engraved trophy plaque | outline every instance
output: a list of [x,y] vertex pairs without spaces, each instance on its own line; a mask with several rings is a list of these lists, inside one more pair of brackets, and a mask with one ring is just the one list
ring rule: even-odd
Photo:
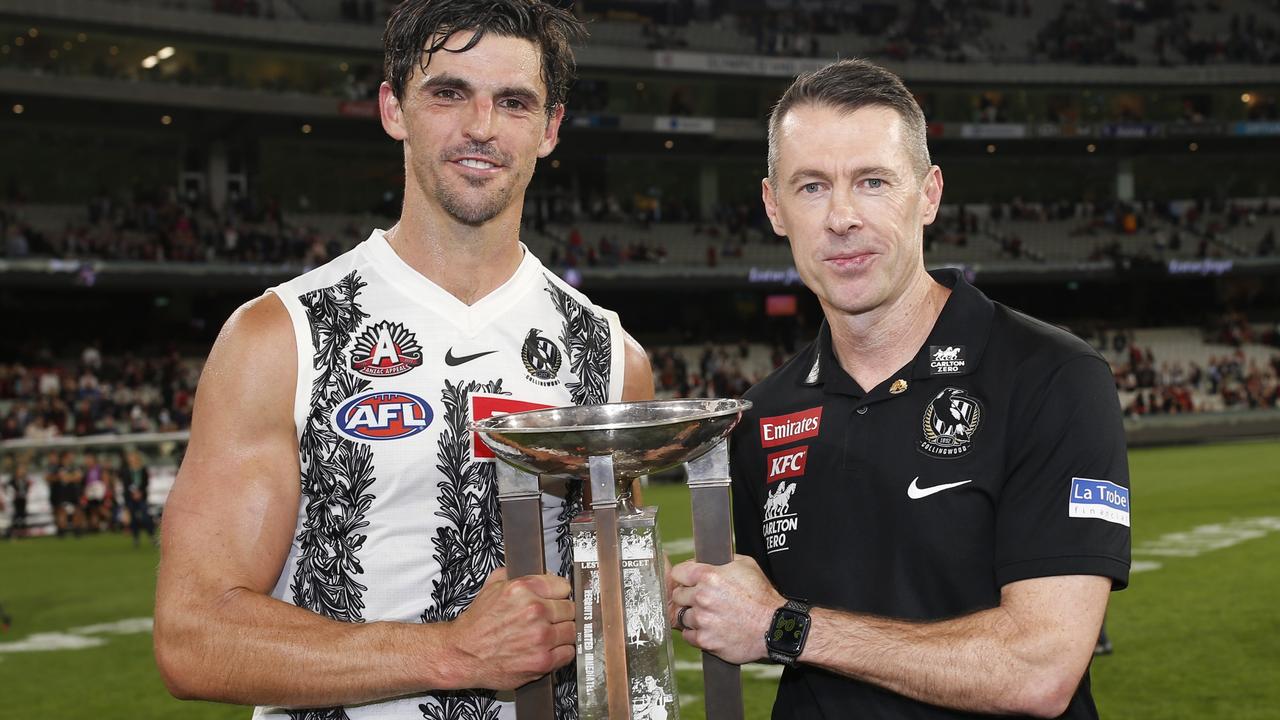
[[[666,616],[664,562],[656,525],[657,508],[633,506],[629,490],[634,479],[684,463],[692,495],[696,559],[701,562],[724,564],[732,559],[726,437],[751,403],[739,400],[668,400],[577,406],[516,413],[480,421],[471,426],[502,461],[497,471],[509,577],[544,572],[540,503],[541,479],[583,478],[591,488],[591,505],[570,524],[577,623],[578,712],[583,720],[674,720],[679,717],[669,620]],[[743,714],[739,668],[703,653],[707,720],[739,720]],[[516,691],[518,720],[548,720],[554,716],[549,675]]]

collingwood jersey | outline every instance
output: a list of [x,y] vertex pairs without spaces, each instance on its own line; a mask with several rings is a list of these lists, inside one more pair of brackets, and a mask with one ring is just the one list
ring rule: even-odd
[[[504,562],[494,457],[466,425],[497,414],[546,407],[619,401],[623,387],[624,347],[616,315],[595,306],[549,271],[526,249],[520,266],[507,282],[470,307],[413,270],[393,250],[378,230],[367,241],[318,269],[271,289],[288,309],[299,354],[294,410],[301,465],[301,498],[293,544],[271,596],[340,621],[440,622],[455,619],[472,601],[489,573]],[[428,694],[357,706],[308,710],[257,708],[255,717],[441,720],[448,718],[515,718],[511,695],[482,691]],[[547,570],[568,574],[568,521],[582,506],[577,484],[543,494]],[[556,701],[559,718],[577,717],[572,664],[557,674]]]

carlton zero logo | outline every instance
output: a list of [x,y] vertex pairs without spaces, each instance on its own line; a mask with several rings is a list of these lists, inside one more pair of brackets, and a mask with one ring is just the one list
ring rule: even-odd
[[396,392],[373,392],[354,397],[342,405],[334,415],[334,425],[340,431],[353,439],[373,441],[402,439],[420,433],[428,427],[433,418],[432,410],[424,400],[408,393]]
[[358,338],[352,351],[351,369],[360,374],[372,377],[386,377],[400,375],[422,364],[422,350],[414,335],[401,324],[382,321],[367,328]]
[[788,534],[798,530],[798,518],[796,513],[791,510],[790,504],[798,487],[798,482],[788,482],[784,480],[768,492],[763,509],[763,525],[762,529],[767,553],[772,553],[789,550]]
[[521,354],[522,361],[528,373],[528,379],[533,383],[544,386],[551,386],[559,384],[559,380],[557,376],[562,364],[562,355],[560,350],[553,341],[541,335],[539,330],[535,328],[529,331],[523,344]]
[[777,446],[799,440],[816,437],[819,433],[823,407],[820,406],[784,415],[760,418],[760,428],[761,446],[765,448]]
[[[472,422],[477,422],[493,417],[519,412],[552,408],[555,405],[550,405],[519,400],[507,396],[472,393],[469,397]],[[480,437],[478,432],[472,432],[472,460],[491,460],[495,458],[495,454]]]
[[782,479],[804,475],[809,451],[809,445],[804,445],[799,447],[769,454],[766,458],[766,463],[768,470],[766,484],[770,484]]
[[965,346],[944,346],[930,345],[928,349],[930,369],[930,375],[937,375],[958,374],[965,371]]

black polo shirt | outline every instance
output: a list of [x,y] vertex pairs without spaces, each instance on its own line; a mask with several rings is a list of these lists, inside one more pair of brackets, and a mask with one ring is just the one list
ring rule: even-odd
[[[734,432],[731,447],[737,551],[754,557],[783,594],[821,606],[904,619],[939,620],[998,606],[1002,585],[1027,578],[1077,574],[1109,576],[1117,590],[1127,585],[1130,553],[1128,474],[1121,412],[1109,366],[1088,344],[1063,331],[993,302],[951,269],[931,273],[952,291],[933,329],[914,360],[883,383],[865,392],[837,363],[825,323],[815,341],[745,395],[754,405]],[[773,718],[957,718],[977,716],[926,704],[850,679],[805,666],[784,671]],[[1086,675],[1064,717],[1097,718]]]

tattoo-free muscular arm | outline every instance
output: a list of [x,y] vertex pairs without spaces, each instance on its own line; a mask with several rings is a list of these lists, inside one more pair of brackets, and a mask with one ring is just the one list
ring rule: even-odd
[[[650,362],[645,349],[632,337],[624,331],[625,372],[622,401],[652,400],[654,396],[654,380]],[[632,502],[637,505],[643,504],[640,482],[637,480],[632,482]]]
[[[155,621],[155,648],[158,665],[169,690],[178,697],[291,707],[348,704],[436,688],[517,686],[572,658],[572,603],[540,600],[568,593],[564,580],[539,576],[508,582],[500,570],[482,592],[470,610],[451,624],[342,623],[270,597],[291,545],[300,499],[299,461],[293,417],[296,357],[291,324],[280,300],[269,294],[247,304],[230,319],[209,356],[197,394],[190,444],[165,510]],[[546,652],[534,651],[530,669],[508,666],[485,645],[504,633],[488,626],[492,620],[521,628],[521,641],[544,642]],[[519,611],[529,613],[528,623],[511,622]]]
[[916,623],[814,608],[810,635],[799,661],[853,678],[860,679],[925,702],[964,710],[1055,717],[1065,711],[1088,665],[1101,625],[1112,583],[1110,578],[1095,576],[1056,576],[1019,581],[1003,586],[1000,607],[944,621]]

